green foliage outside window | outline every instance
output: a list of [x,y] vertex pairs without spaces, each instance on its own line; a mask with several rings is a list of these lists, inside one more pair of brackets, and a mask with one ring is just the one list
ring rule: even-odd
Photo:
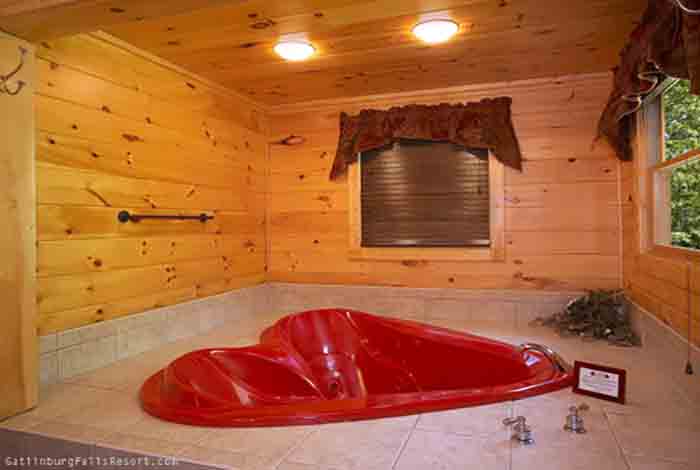
[[[700,250],[700,159],[696,159],[687,164],[675,168],[670,179],[672,212],[671,216],[672,245]],[[690,94],[688,81],[680,81],[665,92],[663,99],[665,119],[665,158],[670,159],[691,150],[700,148],[700,97]]]

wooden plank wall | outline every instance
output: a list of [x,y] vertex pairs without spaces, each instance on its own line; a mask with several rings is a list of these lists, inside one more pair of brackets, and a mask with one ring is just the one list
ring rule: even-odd
[[639,184],[639,176],[642,170],[640,162],[641,158],[635,158],[634,162],[624,162],[621,166],[621,181],[623,208],[623,275],[625,291],[632,300],[684,337],[688,336],[688,325],[689,305],[692,306],[691,341],[700,347],[700,268],[695,260],[690,270],[687,261],[680,257],[672,257],[659,253],[643,252],[640,233],[641,216],[640,211],[645,210],[647,205]]
[[[98,35],[80,35],[42,43],[37,48],[38,83],[36,92],[38,207],[38,301],[40,334],[50,333],[263,282],[265,258],[264,193],[267,153],[265,114],[250,102]],[[195,221],[160,221],[120,224],[115,216],[122,209],[143,213],[213,213],[217,218],[205,224]]]
[[[540,289],[555,290],[620,286],[620,208],[618,186],[618,163],[606,143],[593,144],[597,121],[609,93],[611,78],[607,73],[398,95],[284,106],[269,110],[270,141],[276,141],[292,134],[305,137],[307,142],[298,146],[271,145],[268,205],[268,280],[307,283],[329,283],[395,285],[416,287],[495,288]],[[508,169],[506,173],[506,232],[507,254],[505,262],[441,261],[353,261],[348,258],[348,190],[346,182],[329,182],[328,175],[337,144],[339,111],[356,112],[363,108],[381,108],[410,103],[432,103],[465,101],[500,95],[513,96],[514,123],[526,159],[523,173]]]
[[36,284],[33,271],[36,260],[35,237],[35,195],[33,94],[35,83],[35,62],[33,58],[33,46],[0,31],[0,74],[16,68],[20,57],[19,46],[29,50],[23,67],[8,86],[14,90],[15,80],[22,80],[27,84],[19,94],[12,96],[4,93],[0,93],[0,176],[0,289],[2,335],[0,344],[0,420],[27,410],[35,406],[38,400],[39,364],[38,343],[36,335]]

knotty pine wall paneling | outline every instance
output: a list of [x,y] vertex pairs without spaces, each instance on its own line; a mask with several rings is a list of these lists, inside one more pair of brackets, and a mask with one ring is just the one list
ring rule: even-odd
[[[265,226],[266,123],[263,112],[255,104],[99,34],[74,36],[40,43],[37,48],[38,79],[36,101],[38,260],[37,264],[39,333],[46,334],[264,282]],[[215,219],[204,224],[197,221],[148,221],[120,224],[116,214],[123,209],[146,214],[214,214]]]
[[[605,142],[594,143],[597,121],[610,91],[611,77],[606,73],[497,84],[281,106],[269,109],[270,142],[274,142],[292,134],[305,137],[305,143],[297,146],[271,145],[268,205],[268,280],[303,283],[334,283],[433,287],[561,290],[620,287],[620,204],[618,192],[618,162]],[[470,101],[501,95],[512,96],[515,128],[525,157],[523,173],[507,168],[505,178],[505,222],[506,260],[501,262],[405,260],[401,261],[353,260],[348,255],[348,189],[346,181],[331,182],[328,178],[338,139],[338,116],[341,111],[354,113],[363,108],[387,108],[394,105]]]

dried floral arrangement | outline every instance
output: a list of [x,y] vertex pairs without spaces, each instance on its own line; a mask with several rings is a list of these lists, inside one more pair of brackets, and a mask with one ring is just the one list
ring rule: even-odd
[[534,323],[554,328],[561,336],[576,336],[585,338],[606,340],[612,344],[620,346],[641,346],[641,340],[631,327],[628,305],[622,291],[597,290],[589,291],[586,295],[571,301],[563,311],[544,318],[537,318]]

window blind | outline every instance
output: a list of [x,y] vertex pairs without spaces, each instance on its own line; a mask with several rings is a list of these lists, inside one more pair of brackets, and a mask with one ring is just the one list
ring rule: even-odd
[[490,221],[489,172],[488,151],[484,149],[467,149],[451,143],[416,141],[403,141],[388,148],[364,152],[361,156],[361,200],[362,246],[371,247],[411,246],[416,247],[481,247],[490,245]]

